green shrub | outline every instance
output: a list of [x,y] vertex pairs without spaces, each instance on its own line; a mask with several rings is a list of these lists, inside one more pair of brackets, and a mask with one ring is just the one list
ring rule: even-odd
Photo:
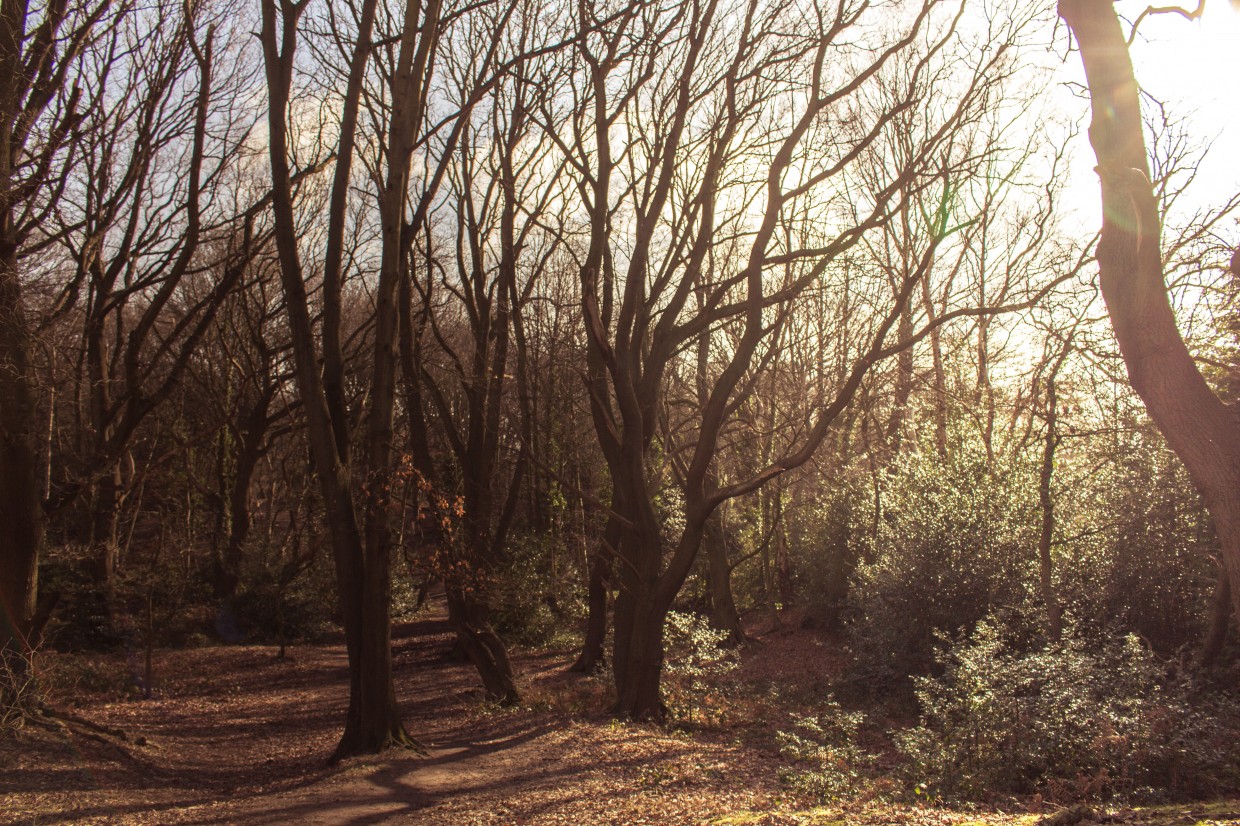
[[887,475],[871,558],[859,566],[853,582],[854,615],[848,628],[855,659],[853,678],[868,688],[932,670],[936,628],[954,634],[967,630],[996,607],[1021,605],[1026,599],[1026,583],[1033,582],[1031,547],[1036,547],[1036,490],[1027,464],[1018,458],[997,456],[992,463],[979,440],[964,441],[943,459],[932,449],[915,450],[901,457]]
[[989,618],[979,624],[971,636],[945,648],[939,655],[942,676],[917,678],[917,697],[922,709],[920,725],[897,736],[897,747],[909,758],[910,780],[940,798],[977,799],[996,793],[1043,793],[1062,802],[1094,798],[1151,798],[1221,792],[1237,781],[1236,707],[1230,699],[1201,693],[1185,682],[1166,678],[1162,667],[1135,636],[1086,639],[1083,635],[1069,635],[1062,642],[1029,649],[1013,643],[1011,627]]
[[858,745],[859,731],[865,720],[864,713],[845,711],[834,698],[827,697],[819,714],[797,720],[793,731],[779,731],[776,736],[782,757],[793,761],[793,765],[780,771],[781,781],[822,803],[830,803],[858,793],[869,785],[874,757]]
[[703,722],[709,722],[709,713],[718,706],[711,701],[716,682],[740,664],[735,647],[726,645],[728,638],[727,632],[714,629],[706,617],[695,613],[671,611],[667,615],[665,630],[666,673],[669,678],[667,682],[667,703],[673,719],[692,723],[700,713]]
[[1066,487],[1056,511],[1062,534],[1081,537],[1056,549],[1056,574],[1061,601],[1086,622],[1113,624],[1136,633],[1160,654],[1169,657],[1184,645],[1196,645],[1205,631],[1216,575],[1217,542],[1209,516],[1182,465],[1147,421],[1134,422],[1101,459],[1088,462],[1089,476],[1071,481],[1072,471],[1058,472]]
[[580,592],[580,573],[563,548],[556,545],[559,541],[556,537],[528,535],[518,537],[509,543],[500,575],[487,584],[491,603],[491,622],[504,641],[537,647],[570,647],[579,643],[577,625],[586,612]]
[[224,640],[274,644],[314,640],[323,637],[335,600],[322,601],[306,588],[287,587],[269,580],[257,580],[247,583],[246,589],[238,593],[232,604],[220,607],[217,617],[217,631]]
[[[290,542],[276,544],[258,537],[248,550],[236,596],[216,606],[212,600],[214,633],[220,638],[228,642],[279,644],[314,641],[321,639],[340,623],[338,593],[334,567],[327,556],[311,549],[327,545],[327,537],[310,532],[308,536],[299,534]],[[399,585],[393,585],[394,592],[399,593]]]
[[[872,556],[874,517],[874,490],[869,468],[860,463],[838,470],[829,483],[818,487],[809,494],[812,498],[797,516],[788,521],[788,542],[793,561],[798,604],[804,607],[806,616],[818,627],[834,631],[842,630],[851,606],[852,587],[861,561]],[[759,535],[754,541],[763,541]]]
[[40,565],[39,582],[41,593],[60,593],[55,610],[45,630],[46,638],[50,646],[59,651],[113,650],[123,645],[126,638],[109,623],[105,590],[87,574],[88,550],[83,546],[75,545],[51,546]]

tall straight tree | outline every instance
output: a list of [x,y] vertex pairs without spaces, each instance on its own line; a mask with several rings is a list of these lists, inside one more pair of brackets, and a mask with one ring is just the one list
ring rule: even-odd
[[[262,38],[269,93],[269,152],[272,175],[275,231],[298,384],[331,536],[350,667],[350,705],[337,757],[414,743],[402,725],[395,697],[390,641],[391,557],[399,533],[394,522],[404,458],[393,448],[400,318],[398,303],[401,282],[408,278],[409,252],[434,200],[470,111],[493,82],[498,36],[478,53],[472,90],[458,106],[439,119],[432,118],[434,62],[450,27],[468,28],[477,9],[469,6],[448,13],[441,1],[411,2],[391,21],[395,30],[376,36],[377,3],[367,0],[356,11],[348,72],[343,89],[333,184],[329,200],[321,293],[322,325],[314,325],[301,261],[291,163],[290,108],[296,64],[297,26],[308,1],[264,0]],[[374,125],[374,154],[367,164],[378,221],[379,265],[373,293],[374,330],[369,346],[370,370],[360,444],[356,444],[344,398],[345,366],[341,331],[344,271],[344,229],[357,183],[351,170],[359,145],[359,115],[365,102]],[[502,32],[512,8],[510,3],[494,15],[492,34]],[[416,194],[411,172],[415,155],[425,161]],[[331,36],[344,45],[350,36],[338,29]],[[377,91],[366,85],[372,74],[381,78]],[[379,66],[376,53],[388,56]]]
[[[333,758],[378,751],[394,745],[413,746],[400,717],[394,689],[390,645],[390,550],[382,517],[372,516],[388,505],[383,484],[365,485],[369,494],[359,503],[353,476],[351,434],[340,392],[343,367],[339,322],[342,296],[340,279],[342,247],[335,232],[329,239],[322,296],[324,323],[318,331],[313,323],[299,246],[289,130],[299,20],[308,1],[263,0],[261,36],[269,97],[269,144],[276,245],[293,350],[297,383],[306,418],[308,437],[325,508],[336,571],[339,601],[345,632],[350,678],[349,702],[344,731]],[[336,149],[336,172],[329,213],[329,227],[343,227],[363,79],[372,45],[376,0],[365,0],[359,15]],[[392,351],[395,330],[389,318],[385,325],[381,317],[375,337],[376,368],[367,436],[373,461],[382,461],[390,449],[391,393],[392,380],[383,371],[392,361],[381,356]],[[416,21],[409,21],[401,53],[423,43],[428,51],[433,37],[419,38]],[[439,24],[436,17],[426,29],[433,33]],[[363,533],[362,511],[371,518]],[[385,269],[391,256],[384,250]]]

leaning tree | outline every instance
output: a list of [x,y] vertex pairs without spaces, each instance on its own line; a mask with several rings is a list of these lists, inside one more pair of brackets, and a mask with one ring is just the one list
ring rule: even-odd
[[[1234,407],[1218,397],[1201,373],[1178,328],[1165,281],[1160,205],[1151,178],[1140,101],[1140,92],[1120,18],[1110,0],[1061,0],[1057,9],[1076,40],[1083,62],[1092,111],[1089,139],[1095,153],[1102,200],[1103,223],[1096,252],[1102,293],[1131,384],[1174,452],[1180,457],[1204,500],[1214,522],[1226,571],[1234,584],[1240,576],[1240,432]],[[1240,612],[1240,589],[1231,589],[1233,610]]]

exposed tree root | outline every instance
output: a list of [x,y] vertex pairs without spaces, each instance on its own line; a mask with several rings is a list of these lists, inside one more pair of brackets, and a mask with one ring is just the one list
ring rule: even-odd
[[147,741],[143,737],[131,738],[128,732],[120,728],[103,725],[63,710],[54,708],[43,704],[39,709],[39,713],[44,717],[61,721],[66,724],[86,729],[95,734],[102,735],[128,742],[134,742],[138,745],[146,745]]
[[348,758],[371,754],[378,754],[391,749],[402,749],[414,752],[420,756],[429,756],[429,750],[427,746],[409,734],[403,725],[398,724],[386,733],[381,742],[369,743],[358,742],[359,738],[347,732],[328,760],[328,765],[335,765]]

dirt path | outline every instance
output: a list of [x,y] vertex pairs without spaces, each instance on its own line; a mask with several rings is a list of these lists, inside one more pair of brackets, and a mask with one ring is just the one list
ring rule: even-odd
[[[1035,826],[1040,815],[988,813],[856,802],[834,809],[807,810],[777,780],[783,762],[774,749],[774,731],[789,728],[790,713],[808,714],[840,665],[838,647],[787,624],[760,634],[717,695],[742,699],[743,707],[728,710],[728,728],[681,734],[615,723],[606,717],[602,683],[564,674],[571,652],[517,656],[526,701],[520,708],[501,710],[482,702],[472,666],[445,659],[453,637],[441,613],[394,629],[394,659],[398,693],[409,729],[429,747],[426,755],[395,751],[330,767],[325,762],[339,736],[346,703],[347,670],[342,645],[301,646],[279,661],[270,647],[220,647],[158,652],[156,698],[141,701],[132,690],[131,663],[123,656],[52,660],[62,679],[78,684],[55,701],[94,723],[127,731],[127,740],[95,735],[80,726],[54,731],[32,726],[17,740],[0,740],[0,823],[46,824],[416,824],[428,826],[497,826],[501,824],[791,826]],[[1150,826],[1239,823],[1240,801],[1222,801],[1211,807],[1191,806],[1109,815],[1109,822]]]
[[[79,715],[130,734],[127,742],[91,738],[80,731],[33,731],[18,743],[0,743],[0,823],[492,824],[527,823],[702,823],[719,813],[770,806],[778,794],[776,754],[728,742],[721,735],[694,738],[615,724],[598,715],[600,685],[561,673],[567,655],[519,657],[528,702],[519,709],[499,710],[482,703],[471,666],[444,660],[453,638],[441,615],[396,628],[394,650],[398,691],[408,728],[428,746],[428,754],[393,753],[326,766],[344,715],[346,668],[341,645],[298,647],[284,661],[273,658],[272,648],[222,647],[158,653],[159,692],[152,701],[88,693]],[[122,657],[96,661],[96,668],[123,676],[128,666]]]

